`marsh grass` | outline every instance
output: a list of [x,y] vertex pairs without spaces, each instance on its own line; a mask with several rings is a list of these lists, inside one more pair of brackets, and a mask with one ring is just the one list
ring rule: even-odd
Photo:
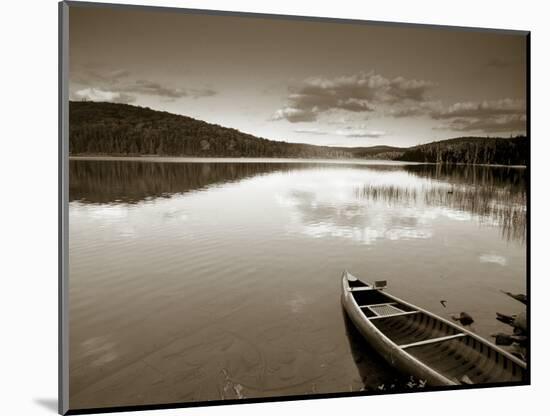
[[381,202],[391,206],[400,206],[407,207],[423,205],[427,207],[435,207],[454,210],[474,216],[481,225],[497,225],[501,230],[501,235],[509,241],[514,240],[523,243],[526,237],[527,210],[526,205],[526,192],[520,190],[516,187],[489,185],[485,186],[465,185],[456,185],[434,181],[428,185],[424,185],[420,187],[407,187],[395,185],[384,185],[378,186],[369,184],[355,190],[355,197],[373,203]]

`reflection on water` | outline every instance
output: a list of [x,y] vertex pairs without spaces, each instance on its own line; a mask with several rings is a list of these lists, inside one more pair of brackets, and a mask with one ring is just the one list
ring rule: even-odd
[[70,181],[70,189],[69,196],[71,201],[77,200],[88,203],[137,203],[146,199],[170,196],[204,188],[211,185],[235,182],[247,178],[277,172],[288,172],[292,170],[312,168],[315,164],[275,163],[161,163],[132,161],[88,160],[71,160],[69,173]]
[[394,386],[402,390],[407,381],[407,377],[404,377],[393,369],[384,361],[379,359],[377,354],[359,332],[347,315],[343,308],[342,313],[347,338],[348,338],[351,353],[358,370],[361,382],[363,386],[361,390],[369,391],[370,390],[380,390],[385,387],[390,388]]
[[342,313],[346,334],[350,347],[350,351],[359,373],[361,382],[363,386],[360,390],[365,391],[401,391],[414,390],[423,387],[423,382],[410,376],[399,373],[392,368],[384,361],[379,359],[378,355],[356,328],[351,320],[342,307]]
[[70,401],[73,408],[95,407],[355,391],[395,382],[396,375],[346,327],[340,304],[340,276],[344,267],[369,280],[387,280],[392,293],[447,318],[464,310],[475,318],[474,330],[485,337],[508,329],[494,318],[495,311],[513,313],[521,306],[500,291],[524,293],[526,282],[526,170],[482,167],[446,167],[430,165],[371,165],[269,162],[247,163],[173,163],[103,160],[70,160],[69,250],[70,308]]
[[455,185],[447,183],[431,183],[429,187],[413,188],[403,188],[395,186],[377,186],[367,185],[356,190],[356,195],[372,203],[380,201],[393,206],[413,205],[417,207],[421,205],[428,207],[439,207],[453,210],[463,213],[469,217],[475,217],[482,224],[494,224],[500,227],[503,238],[525,241],[526,227],[526,193],[507,187],[500,187],[493,185],[482,186],[476,185]]
[[[363,233],[362,240],[367,241],[381,234],[381,229],[358,229],[366,216],[366,207],[362,199],[371,204],[381,202],[395,206],[416,207],[441,207],[475,217],[481,223],[499,225],[503,237],[524,242],[526,231],[526,181],[524,169],[499,167],[471,166],[455,167],[443,165],[372,165],[368,166],[352,166],[351,168],[394,177],[396,183],[368,183],[354,189],[356,202],[338,206],[331,201],[326,205],[319,205],[314,194],[306,191],[294,190],[287,196],[288,202],[302,210],[304,223],[309,224],[325,219],[337,227],[336,233]],[[319,169],[322,164],[308,163],[150,163],[132,161],[74,160],[70,162],[70,200],[88,203],[134,203],[159,197],[167,197],[208,187],[272,173],[289,173],[300,170]],[[415,227],[419,219],[400,215],[391,219],[397,227],[390,230],[390,237],[400,238],[398,234],[403,233],[412,238],[428,238],[429,234]],[[402,181],[402,172],[428,180],[425,181]],[[309,230],[310,234],[323,233],[322,226]],[[350,169],[350,165],[345,165],[340,169]]]
[[526,170],[522,168],[499,167],[485,166],[461,165],[440,165],[418,164],[416,165],[408,165],[403,167],[406,171],[418,176],[450,183],[451,184],[463,184],[487,187],[507,187],[514,191],[525,192],[526,178]]

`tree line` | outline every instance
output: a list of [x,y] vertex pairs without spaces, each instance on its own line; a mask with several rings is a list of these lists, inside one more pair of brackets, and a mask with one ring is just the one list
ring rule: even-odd
[[341,147],[320,146],[274,141],[261,138],[232,129],[183,116],[124,104],[72,101],[70,105],[69,130],[69,149],[71,154],[122,155],[196,156],[211,157],[276,157],[321,158],[354,158],[359,151],[363,157],[394,150],[386,146],[371,150],[360,148],[353,149]]
[[528,140],[524,137],[516,137],[512,139],[468,137],[435,142],[406,149],[388,146],[358,147],[354,148],[322,146],[274,141],[244,133],[232,128],[227,128],[188,117],[131,105],[101,102],[71,101],[69,109],[69,150],[71,155],[110,155],[133,156],[146,155],[208,157],[277,157],[282,158],[377,159],[440,163],[491,164],[526,165],[528,157]]
[[416,146],[406,150],[397,160],[449,164],[456,164],[460,163],[469,164],[491,164],[514,165],[526,165],[528,160],[529,150],[529,145],[528,140],[524,135],[511,138],[493,138],[465,137],[430,143]]

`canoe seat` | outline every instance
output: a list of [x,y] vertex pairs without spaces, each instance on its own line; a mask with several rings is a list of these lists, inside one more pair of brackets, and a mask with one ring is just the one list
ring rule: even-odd
[[[419,311],[412,311],[408,310],[398,303],[394,302],[389,303],[371,304],[359,306],[362,310],[365,315],[369,320],[374,319],[378,319],[389,318],[417,313]],[[398,307],[393,305],[398,305]]]
[[393,315],[398,314],[404,312],[404,311],[394,306],[390,303],[386,304],[372,305],[368,305],[368,308],[373,311],[376,315],[381,316]]

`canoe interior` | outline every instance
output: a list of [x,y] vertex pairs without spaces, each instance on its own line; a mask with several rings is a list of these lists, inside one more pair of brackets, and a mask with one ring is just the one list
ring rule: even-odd
[[[369,287],[360,282],[350,282],[351,293],[366,318],[381,332],[410,355],[446,377],[460,384],[472,384],[524,381],[526,376],[526,370],[522,367],[497,350],[449,324],[428,314],[401,303],[377,290],[362,290]],[[426,342],[420,345],[409,345],[419,343]]]
[[[357,303],[361,308],[364,314],[368,317],[373,317],[379,315],[390,315],[396,313],[413,311],[413,309],[408,306],[394,300],[386,296],[384,293],[377,290],[368,290],[364,291],[353,291],[352,295]],[[389,306],[394,310],[393,311],[389,308],[386,307]],[[364,308],[363,306],[369,306]]]
[[393,341],[396,345],[405,345],[425,340],[458,334],[460,332],[454,328],[447,325],[442,321],[438,321],[423,313],[420,312],[416,314],[377,319],[371,321],[382,333]]
[[525,369],[497,351],[469,336],[457,338],[443,342],[410,348],[406,351],[419,360],[430,365],[434,369],[451,379],[457,380],[462,383],[469,379],[473,384],[510,382],[520,382],[526,379]]

